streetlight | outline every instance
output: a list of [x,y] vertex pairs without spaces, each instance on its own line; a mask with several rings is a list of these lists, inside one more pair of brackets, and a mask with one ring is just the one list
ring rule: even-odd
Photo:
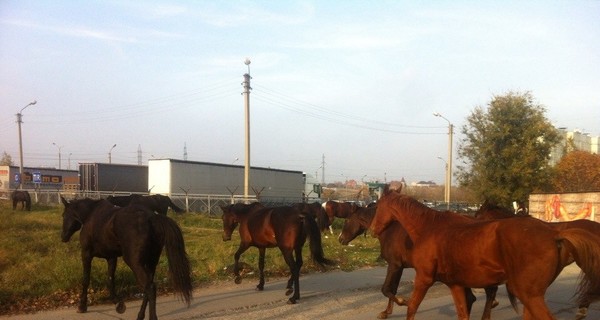
[[249,58],[246,58],[244,62],[248,69],[248,73],[243,75],[244,79],[242,83],[244,90],[243,94],[244,98],[245,122],[245,155],[244,178],[244,196],[246,202],[249,195],[248,191],[249,187],[250,158],[250,92],[251,89],[250,84],[251,77],[250,74],[250,68],[249,66],[251,62]]
[[63,146],[59,146],[55,143],[53,142],[52,144],[58,148],[58,153],[59,167],[59,171],[61,168],[61,150]]
[[450,192],[451,188],[452,170],[452,157],[453,135],[453,124],[449,120],[439,113],[436,112],[432,114],[437,117],[440,117],[448,122],[448,133],[449,137],[448,148],[448,158],[446,174],[446,180],[445,197],[447,200],[447,209],[450,210]]
[[20,189],[22,188],[23,178],[23,158],[22,137],[21,129],[22,117],[22,112],[29,106],[34,105],[38,102],[35,100],[31,102],[21,109],[19,113],[17,115],[18,131],[19,135],[19,143],[20,161],[19,180],[19,184],[18,188]]
[[71,161],[71,157],[72,153],[69,153],[68,160],[68,170],[72,169],[70,167]]
[[108,153],[109,164],[113,163],[112,162],[111,155],[112,150],[116,147],[116,144],[114,144],[110,149]]

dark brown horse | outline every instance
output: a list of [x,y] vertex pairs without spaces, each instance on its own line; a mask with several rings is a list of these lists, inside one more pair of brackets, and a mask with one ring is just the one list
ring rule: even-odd
[[[484,204],[475,214],[475,219],[486,220],[501,219],[521,217],[521,215],[512,213],[511,210],[499,206],[488,204]],[[546,222],[548,226],[555,230],[560,231],[572,228],[577,228],[586,230],[596,235],[600,235],[600,223],[585,219],[576,220],[561,222]],[[576,315],[575,320],[579,320],[584,319],[587,315],[588,309],[590,305],[589,301],[580,302]],[[570,260],[566,262],[569,264],[574,260]]]
[[[414,244],[400,223],[394,221],[380,233],[378,239],[380,243],[381,255],[388,264],[387,273],[381,290],[384,296],[388,297],[388,303],[386,309],[378,314],[378,319],[386,319],[393,311],[394,303],[401,305],[406,305],[406,299],[396,296],[399,283],[401,279],[404,268],[413,268],[412,259],[412,252]],[[371,224],[376,212],[376,206],[370,206],[366,208],[360,208],[354,212],[345,220],[342,231],[338,239],[342,245],[346,245],[358,236],[365,233]],[[491,319],[491,309],[498,304],[495,300],[495,295],[497,287],[486,288],[486,305],[481,319]],[[468,312],[470,313],[472,305],[476,299],[470,288],[465,288],[465,293]]]
[[321,203],[316,202],[308,203],[303,202],[301,203],[297,203],[292,206],[298,209],[303,213],[312,218],[316,220],[320,231],[323,232],[328,229],[330,225],[329,222],[328,217]]
[[106,199],[113,204],[122,207],[124,207],[135,204],[144,206],[154,211],[159,214],[166,215],[169,207],[171,207],[175,212],[180,213],[184,212],[184,210],[175,205],[169,197],[162,195],[158,194],[152,195],[146,195],[133,194],[126,196],[110,196]]
[[114,275],[118,257],[122,256],[125,262],[135,274],[139,286],[143,289],[144,297],[137,319],[144,319],[146,307],[149,303],[149,319],[157,320],[156,307],[156,286],[154,282],[155,271],[163,248],[165,246],[168,259],[170,277],[175,288],[189,307],[192,296],[192,287],[189,264],[181,231],[176,222],[165,216],[155,214],[143,206],[116,207],[106,200],[81,199],[68,202],[60,197],[65,207],[63,214],[62,241],[67,242],[75,232],[80,231],[80,239],[83,267],[83,284],[78,307],[78,312],[82,313],[87,311],[87,292],[89,284],[92,259],[96,257],[107,259],[110,297],[117,307],[119,314],[125,311],[124,303],[116,296],[114,285]]
[[20,202],[22,207],[21,210],[24,210],[31,211],[31,198],[29,193],[25,190],[16,190],[12,192],[11,197],[13,206],[13,210],[16,210],[18,202],[19,204]]
[[330,226],[331,226],[335,218],[341,218],[346,219],[349,215],[360,207],[356,203],[348,202],[343,202],[332,200],[323,203],[323,208],[324,208],[329,220],[329,225],[330,231],[333,235],[333,232]]
[[235,282],[239,284],[241,280],[239,272],[239,257],[251,246],[257,247],[259,251],[259,283],[256,290],[263,291],[265,282],[264,273],[265,252],[266,248],[278,247],[289,267],[291,275],[286,288],[286,295],[293,294],[289,299],[288,303],[293,304],[300,298],[299,287],[299,281],[300,269],[303,264],[302,255],[302,249],[308,235],[310,242],[310,250],[313,261],[321,265],[331,265],[335,263],[324,257],[319,229],[314,219],[306,216],[298,209],[289,206],[268,208],[259,203],[255,203],[247,205],[240,203],[221,207],[223,214],[222,218],[224,231],[223,236],[224,241],[230,240],[234,230],[239,224],[240,244],[234,256],[234,266]]
[[408,303],[407,319],[412,320],[428,289],[437,281],[445,283],[451,290],[459,319],[468,319],[468,312],[464,292],[465,287],[485,288],[505,283],[514,306],[514,296],[524,304],[524,319],[554,320],[544,300],[544,293],[560,272],[567,261],[573,257],[585,275],[580,285],[578,300],[591,302],[600,295],[600,248],[595,235],[585,230],[573,228],[558,232],[537,219],[521,218],[517,224],[511,219],[479,221],[448,212],[436,212],[412,198],[387,188],[378,203],[377,211],[371,226],[373,232],[378,235],[394,220],[400,222],[414,242],[413,263],[416,273],[413,291]]

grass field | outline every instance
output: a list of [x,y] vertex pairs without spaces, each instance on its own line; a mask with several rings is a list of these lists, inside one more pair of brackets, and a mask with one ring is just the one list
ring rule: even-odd
[[[62,207],[48,207],[33,205],[31,212],[17,210],[13,211],[8,201],[0,199],[0,314],[25,313],[77,304],[81,284],[82,272],[78,232],[67,244],[60,241],[62,221]],[[183,230],[186,248],[192,267],[192,277],[195,289],[222,281],[233,281],[232,271],[233,255],[239,245],[239,237],[236,231],[231,241],[222,241],[222,223],[220,219],[197,213],[186,213],[179,216],[169,211],[169,216],[176,220]],[[363,267],[383,264],[377,260],[379,254],[379,242],[370,236],[354,239],[352,248],[338,244],[337,235],[341,229],[341,219],[333,223],[336,236],[322,237],[325,256],[338,262],[338,268],[348,271]],[[106,267],[105,260],[95,258],[93,264],[89,296],[89,305],[108,302]],[[117,290],[124,296],[132,297],[139,292],[133,273],[120,259],[116,275]],[[289,276],[289,270],[277,248],[267,250],[265,268],[267,282],[270,277]],[[244,264],[244,279],[256,279],[258,251],[251,247],[240,259]],[[163,253],[155,279],[160,292],[170,292],[170,285],[167,279],[167,262]],[[318,272],[323,271],[310,260],[307,243],[304,252],[304,263],[302,273]]]

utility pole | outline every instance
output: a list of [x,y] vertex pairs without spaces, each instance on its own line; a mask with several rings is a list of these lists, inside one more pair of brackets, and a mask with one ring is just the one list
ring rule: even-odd
[[244,181],[244,198],[247,199],[248,198],[250,162],[250,99],[249,99],[251,87],[250,86],[250,81],[251,79],[249,66],[251,62],[247,57],[244,63],[248,66],[248,73],[243,75],[244,79],[242,83],[244,90],[243,94],[244,98],[245,112],[245,158]]
[[18,132],[19,134],[19,147],[20,161],[19,180],[19,184],[18,189],[22,189],[23,181],[23,157],[22,136],[21,130],[22,118],[22,112],[28,107],[32,105],[34,105],[38,102],[35,100],[31,102],[21,109],[19,113],[17,113]]
[[325,184],[325,157],[323,153],[322,158],[322,167],[321,165],[322,169],[322,186],[326,185]]
[[142,151],[141,146],[139,143],[138,146],[137,155],[138,165],[142,165]]

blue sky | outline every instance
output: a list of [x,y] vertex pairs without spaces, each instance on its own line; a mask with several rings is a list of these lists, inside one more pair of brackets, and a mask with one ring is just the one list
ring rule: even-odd
[[244,109],[241,83],[247,70],[244,59],[251,58],[251,163],[256,166],[303,171],[321,177],[321,160],[325,154],[325,181],[362,180],[432,180],[442,183],[447,149],[447,121],[432,115],[436,111],[455,124],[454,156],[464,121],[476,106],[484,106],[495,96],[511,91],[530,91],[555,125],[600,135],[600,1],[445,1],[44,1],[2,0],[0,10],[0,152],[7,151],[18,165],[18,133],[15,114],[34,99],[39,102],[23,111],[23,139],[25,166],[58,166],[59,146],[64,170],[70,157],[72,170],[78,162],[106,162],[112,145],[112,163],[137,164],[137,146],[141,146],[144,165],[151,157],[183,159],[184,143],[190,160],[244,165]]

